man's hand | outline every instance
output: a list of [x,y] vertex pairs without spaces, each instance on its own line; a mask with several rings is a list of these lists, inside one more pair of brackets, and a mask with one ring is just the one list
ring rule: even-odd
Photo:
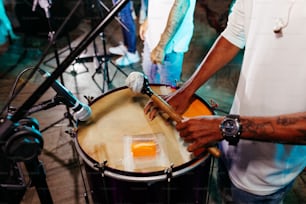
[[[174,92],[167,95],[159,96],[162,97],[178,114],[183,115],[183,114],[187,109],[195,98],[193,97],[195,96],[190,96],[183,94],[178,90]],[[158,112],[161,111],[158,107],[157,108],[152,100],[149,100],[145,106],[144,109],[144,113],[148,115],[149,117],[149,119],[153,120]]]
[[179,131],[180,135],[184,140],[185,142],[189,143],[188,150],[188,151],[192,152],[198,149],[211,146],[220,141],[223,139],[219,129],[219,125],[222,121],[222,117],[220,116],[200,116],[198,117],[194,117],[187,119],[184,120],[176,125],[176,129]]
[[151,61],[155,64],[163,64],[165,55],[165,52],[163,47],[158,45],[158,46],[153,49],[151,53]]
[[145,39],[145,34],[147,30],[148,25],[148,21],[146,20],[143,22],[144,23],[140,25],[139,31],[139,35],[142,41],[143,40]]

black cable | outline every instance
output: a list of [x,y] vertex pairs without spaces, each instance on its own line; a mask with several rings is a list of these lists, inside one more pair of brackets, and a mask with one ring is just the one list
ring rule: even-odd
[[[28,71],[32,69],[33,69],[33,67],[30,67],[26,68],[21,72],[18,74],[14,82],[11,90],[10,91],[9,95],[9,99],[8,101],[6,106],[4,106],[3,110],[2,110],[0,115],[2,115],[3,114],[5,109],[6,109],[8,113],[9,111],[9,109],[11,105],[12,100],[10,100],[11,98],[15,98],[16,94],[15,93],[16,88],[19,81],[23,74],[24,74]],[[23,86],[24,82],[25,84],[26,82],[27,81],[23,82],[21,86]]]

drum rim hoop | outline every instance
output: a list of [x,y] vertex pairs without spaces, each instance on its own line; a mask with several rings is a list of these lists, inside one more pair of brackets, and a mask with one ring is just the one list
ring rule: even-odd
[[[151,172],[136,172],[124,171],[113,168],[106,165],[103,168],[103,172],[97,167],[98,163],[93,159],[86,154],[79,145],[76,138],[74,138],[75,145],[77,152],[82,155],[81,156],[83,160],[86,164],[96,171],[100,173],[117,179],[129,181],[140,181],[145,182],[154,181],[158,181],[167,179],[167,175],[164,170],[157,171]],[[203,153],[185,163],[175,167],[173,167],[172,172],[172,176],[173,178],[183,174],[184,173],[188,170],[191,170],[195,168],[206,161],[211,157],[208,153]],[[83,156],[84,154],[88,157]]]
[[[92,101],[91,101],[89,105],[91,106],[92,105],[96,102],[100,100],[102,98],[117,91],[124,90],[124,89],[128,89],[130,87],[125,86],[121,86],[121,87],[116,88],[102,94],[96,98]],[[206,105],[207,108],[211,111],[212,115],[216,115],[215,111],[214,110],[205,99],[201,98],[199,95],[195,94],[194,95],[195,99],[197,99],[202,102],[202,103]],[[150,84],[150,86],[163,86],[175,89],[176,88],[172,88],[174,87],[168,85],[162,84],[152,83],[154,84]]]
[[[113,178],[130,181],[143,181],[143,182],[164,180],[167,178],[167,174],[163,170],[151,172],[134,172],[119,170],[105,165],[102,173]],[[178,166],[172,168],[172,173],[173,177],[179,176],[184,173],[188,169],[190,170],[205,162],[211,156],[207,153],[202,153],[189,161]],[[74,140],[77,151],[88,166],[97,171],[102,171],[96,166],[99,165],[97,161],[90,157],[79,145],[77,137],[75,137]],[[127,86],[123,86],[111,90],[103,94],[96,98],[89,104],[90,106],[104,97],[115,92],[129,88]],[[194,94],[195,98],[202,102],[211,111],[212,115],[216,115],[214,111],[204,99],[200,97],[196,94]],[[162,84],[150,84],[150,86],[164,86],[172,88],[174,87]]]

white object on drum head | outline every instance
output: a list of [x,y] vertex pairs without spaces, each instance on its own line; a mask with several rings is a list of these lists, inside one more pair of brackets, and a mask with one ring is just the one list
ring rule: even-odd
[[[155,133],[157,134],[141,135],[134,135],[124,136],[124,159],[123,157],[124,170],[127,171],[134,172],[140,169],[145,170],[149,170],[150,168],[153,172],[154,171],[158,168],[164,169],[168,168],[171,164],[167,155],[169,154],[166,149],[164,138],[166,136],[161,133]],[[153,141],[155,142],[157,146],[156,155],[152,156],[144,156],[140,157],[134,156],[131,150],[132,143],[139,141]]]
[[144,80],[144,76],[139,72],[131,72],[127,78],[125,82],[126,82],[126,86],[127,86],[132,89],[133,92],[137,93],[141,93],[142,87],[143,89]]

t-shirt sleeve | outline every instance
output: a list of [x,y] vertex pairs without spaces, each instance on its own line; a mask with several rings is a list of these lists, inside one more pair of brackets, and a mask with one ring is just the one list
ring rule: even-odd
[[236,46],[242,49],[244,48],[245,44],[245,25],[244,0],[236,0],[236,1],[231,9],[228,20],[226,29],[221,33],[221,35]]

